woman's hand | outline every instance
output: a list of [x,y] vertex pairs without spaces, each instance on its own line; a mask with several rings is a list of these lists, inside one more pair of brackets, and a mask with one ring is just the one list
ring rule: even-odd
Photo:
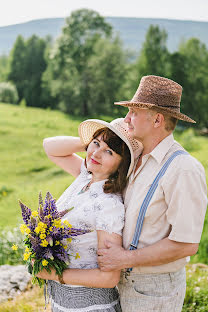
[[[46,271],[48,270],[44,269],[37,274],[35,276],[42,279],[49,280],[59,281],[58,276],[56,273],[55,269],[51,269],[51,273],[50,273]],[[31,262],[32,266],[33,266],[35,261],[33,258]]]
[[37,274],[36,273],[36,277],[47,280],[50,280],[59,281],[58,276],[56,273],[57,272],[53,269],[51,269],[51,273],[50,273],[46,271],[48,270],[44,269],[41,271]]

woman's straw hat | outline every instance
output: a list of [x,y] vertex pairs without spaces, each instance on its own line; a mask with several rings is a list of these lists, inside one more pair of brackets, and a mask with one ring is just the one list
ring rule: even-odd
[[175,82],[169,79],[162,77],[150,75],[151,76],[144,76],[141,80],[138,88],[132,100],[126,101],[116,102],[113,104],[120,105],[129,107],[142,108],[158,108],[162,112],[166,113],[173,117],[177,119],[182,120],[187,122],[196,123],[193,119],[180,112],[180,104],[182,92],[182,86]]
[[90,143],[95,132],[98,130],[106,127],[113,131],[113,132],[125,142],[129,149],[131,157],[131,161],[127,175],[127,179],[128,178],[133,169],[134,165],[134,159],[136,159],[141,153],[143,148],[142,144],[138,141],[134,139],[133,139],[129,136],[127,128],[127,124],[124,122],[124,118],[118,118],[109,123],[102,120],[94,119],[89,119],[85,121],[80,124],[78,129],[80,138],[83,144],[86,145]]

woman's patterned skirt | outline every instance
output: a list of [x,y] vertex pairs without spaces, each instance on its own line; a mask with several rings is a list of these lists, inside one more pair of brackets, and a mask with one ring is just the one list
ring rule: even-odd
[[121,312],[121,308],[120,304],[118,291],[116,287],[114,288],[94,288],[78,286],[79,287],[73,286],[65,285],[58,283],[54,281],[48,281],[48,294],[51,299],[52,312],[106,312]]

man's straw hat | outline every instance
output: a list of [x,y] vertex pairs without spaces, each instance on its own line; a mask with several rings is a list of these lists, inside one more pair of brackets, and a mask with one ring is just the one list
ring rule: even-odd
[[175,82],[169,79],[162,77],[150,75],[151,76],[144,76],[141,80],[138,88],[132,100],[126,101],[116,102],[113,104],[120,105],[129,107],[142,108],[158,108],[162,112],[166,113],[173,117],[177,119],[182,120],[187,122],[196,123],[193,119],[180,112],[180,104],[182,92],[182,86]]
[[89,119],[85,121],[80,124],[78,129],[80,138],[82,142],[84,145],[88,145],[91,141],[94,134],[97,130],[101,129],[106,127],[113,131],[113,132],[125,142],[129,149],[131,157],[131,160],[129,168],[127,175],[127,179],[128,178],[133,169],[134,165],[134,159],[135,159],[141,154],[143,147],[141,143],[135,139],[133,139],[129,136],[127,128],[127,124],[125,123],[123,118],[118,118],[109,123],[102,120],[94,119]]

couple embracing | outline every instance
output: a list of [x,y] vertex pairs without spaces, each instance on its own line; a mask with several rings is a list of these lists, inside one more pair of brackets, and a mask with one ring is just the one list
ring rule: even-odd
[[[205,172],[201,164],[184,150],[181,145],[174,140],[172,133],[178,120],[194,123],[192,119],[180,112],[181,86],[175,82],[166,78],[155,76],[146,76],[141,79],[140,84],[132,100],[114,103],[125,106],[129,109],[125,118],[120,118],[108,123],[102,120],[92,119],[82,122],[79,127],[79,137],[63,136],[44,139],[44,149],[50,160],[77,179],[66,189],[57,202],[57,206],[60,211],[70,207],[75,207],[62,218],[67,219],[75,226],[94,230],[72,241],[69,252],[79,252],[80,259],[72,259],[68,269],[64,271],[61,277],[52,272],[41,271],[38,277],[48,280],[52,307],[52,312],[111,312],[115,311],[132,312],[177,312],[181,311],[185,294],[186,284],[185,266],[190,256],[196,254],[202,231],[207,203]],[[75,153],[87,150],[85,161]]]

